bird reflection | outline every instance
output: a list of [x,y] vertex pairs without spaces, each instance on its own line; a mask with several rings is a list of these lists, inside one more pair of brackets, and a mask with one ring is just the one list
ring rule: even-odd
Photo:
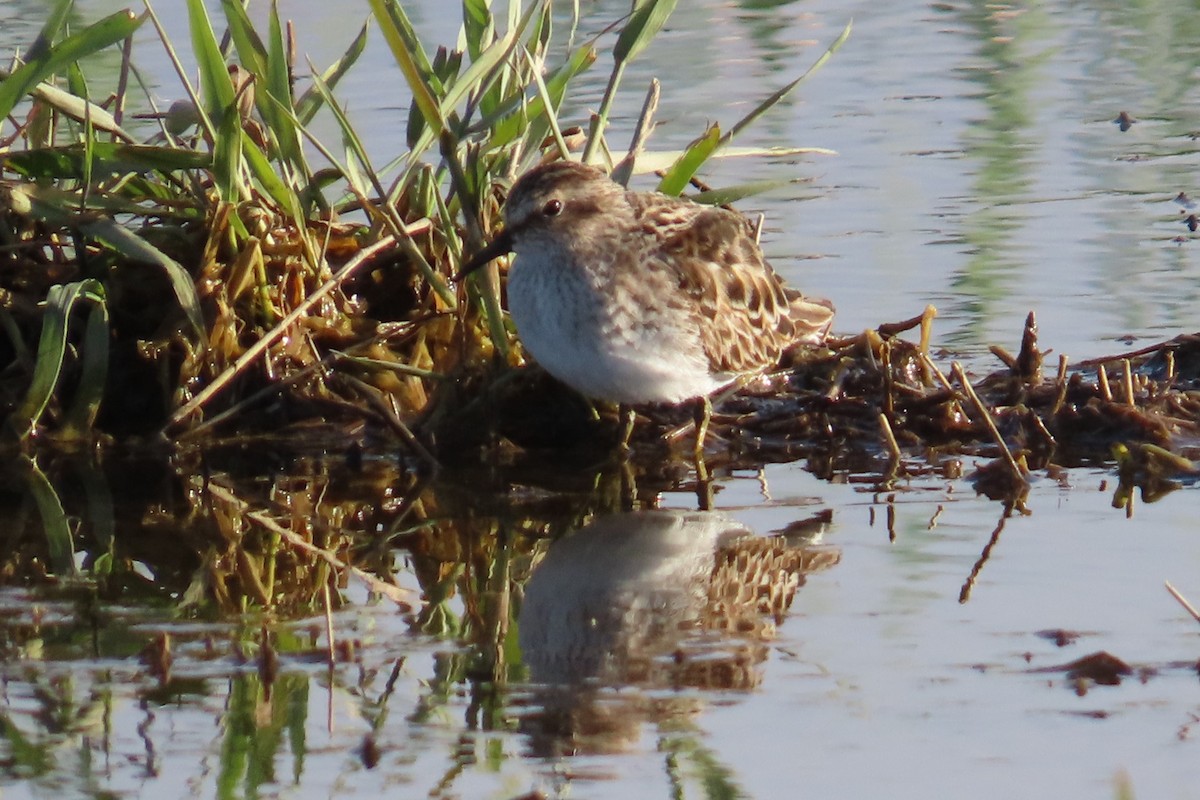
[[695,693],[611,692],[612,688],[749,690],[760,683],[769,640],[788,610],[805,574],[838,563],[840,552],[789,536],[761,537],[723,514],[707,512],[642,511],[603,517],[556,542],[528,580],[519,617],[519,644],[532,681],[542,687],[532,703],[538,710],[524,718],[525,727],[540,755],[620,751],[635,739],[641,722],[662,723],[696,713],[703,703]]

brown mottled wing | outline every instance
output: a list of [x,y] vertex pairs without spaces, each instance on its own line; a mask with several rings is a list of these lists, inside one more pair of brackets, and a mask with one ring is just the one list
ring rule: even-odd
[[715,370],[736,373],[752,372],[777,365],[783,350],[798,341],[816,342],[823,338],[833,314],[827,306],[804,298],[784,285],[764,259],[746,219],[732,210],[680,204],[646,209],[647,217],[659,216],[664,235],[656,252],[646,254],[673,272],[680,289],[694,301],[695,319],[705,350]]

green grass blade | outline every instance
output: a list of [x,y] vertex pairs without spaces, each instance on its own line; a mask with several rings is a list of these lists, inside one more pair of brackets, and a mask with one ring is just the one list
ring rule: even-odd
[[214,179],[221,199],[231,202],[239,202],[248,191],[242,182],[242,122],[238,111],[236,93],[229,71],[206,10],[203,0],[187,0],[190,29],[194,52],[200,69],[203,110],[213,126]]
[[74,0],[60,0],[53,5],[50,14],[40,31],[37,37],[23,56],[23,62],[29,63],[46,56],[52,48],[53,43],[61,32],[73,8]]
[[580,19],[580,5],[579,0],[572,0],[571,6],[572,6],[571,22],[569,29],[567,43],[568,47],[573,47],[578,30]]
[[307,175],[308,172],[298,130],[289,117],[278,113],[272,100],[288,108],[293,108],[293,96],[288,59],[288,48],[285,38],[284,28],[279,16],[277,5],[272,4],[269,19],[267,66],[265,77],[266,97],[259,100],[259,108],[275,139],[281,160],[294,165]]
[[[527,102],[523,91],[519,91],[490,113],[472,125],[470,132],[492,129],[492,135],[488,148],[499,148],[511,142],[528,130],[526,140],[537,141],[544,137],[535,126],[543,123],[544,103],[540,94]],[[595,47],[590,44],[575,50],[565,63],[545,80],[546,94],[551,98],[553,110],[557,110],[571,80],[592,65],[598,56]],[[514,114],[523,104],[526,111],[522,114]]]
[[35,463],[26,459],[27,472],[26,478],[29,494],[33,497],[38,508],[47,542],[50,563],[53,573],[61,577],[75,575],[74,548],[69,520],[59,497],[48,479]]
[[[97,141],[92,143],[92,156],[94,160],[94,169],[97,174],[113,174],[171,172],[212,168],[212,155],[187,149],[145,145],[117,144]],[[82,180],[86,154],[84,144],[71,145],[11,152],[0,155],[0,168],[12,170],[29,179],[71,179]]]
[[0,120],[8,116],[19,101],[47,78],[71,64],[89,56],[115,43],[122,41],[139,27],[143,19],[126,11],[121,11],[103,19],[66,39],[10,73],[0,84]]
[[491,43],[454,82],[446,91],[441,101],[440,113],[444,119],[471,93],[478,91],[490,82],[492,73],[506,62],[532,19],[550,0],[541,0],[541,2],[531,4],[516,26],[508,30],[504,36]]
[[[461,68],[463,55],[460,51],[449,51],[444,48],[439,48],[432,63],[433,74],[445,85],[452,81]],[[411,148],[422,139],[424,132],[430,132],[423,147],[427,147],[434,137],[434,132],[429,127],[415,100],[410,103],[405,142]],[[452,107],[449,113],[454,113]]]
[[95,459],[74,461],[80,485],[82,486],[86,503],[86,513],[83,517],[102,553],[111,553],[116,538],[115,507],[112,490],[103,468]]
[[771,108],[782,100],[801,83],[823,66],[848,38],[852,29],[852,19],[845,27],[839,36],[815,62],[800,76],[769,96],[748,114],[732,126],[721,140],[721,146],[725,145],[744,129],[755,121]]
[[437,136],[447,127],[438,98],[443,96],[444,90],[434,75],[431,65],[411,23],[396,0],[368,0],[387,43],[407,83],[417,105],[429,126]]
[[89,97],[86,80],[78,62],[67,65],[67,89],[70,94],[83,98]]
[[712,124],[703,136],[691,144],[665,174],[657,187],[659,192],[672,196],[677,196],[682,193],[698,170],[717,148],[720,142],[720,128]]
[[467,45],[469,55],[472,60],[479,58],[480,48],[491,41],[494,36],[494,19],[489,8],[491,0],[463,0],[462,4],[463,18],[463,38]]
[[0,308],[0,327],[7,336],[8,342],[14,353],[14,363],[23,369],[32,367],[32,359],[26,346],[20,328],[13,316],[8,309]]
[[677,0],[646,0],[632,14],[629,21],[622,30],[614,47],[614,60],[618,63],[627,62],[635,59],[660,31],[677,4]]
[[[365,24],[343,55],[319,76],[324,85],[330,89],[334,88],[341,79],[357,61],[365,49],[368,38],[369,26]],[[314,87],[309,87],[295,104],[295,114],[302,125],[307,125],[323,104],[323,99],[319,91]]]
[[616,92],[624,72],[626,61],[617,61],[611,73],[599,109],[590,122],[587,142],[581,159],[583,163],[593,163],[597,154],[602,148],[602,143],[607,121]]
[[676,0],[646,0],[636,6],[629,20],[623,28],[614,47],[614,67],[602,98],[600,106],[589,127],[588,139],[582,158],[583,163],[592,163],[602,147],[604,133],[614,98],[626,65],[642,51],[659,32],[676,5]]
[[224,200],[231,202],[240,202],[244,197],[241,171],[244,133],[241,120],[236,107],[230,106],[226,110],[217,126],[213,150],[213,172],[219,196]]
[[533,50],[538,56],[543,56],[550,50],[553,33],[553,2],[542,3],[541,11],[531,31],[529,39],[530,44],[537,46]]
[[349,153],[365,170],[376,194],[381,197],[385,195],[385,191],[376,171],[372,166],[364,144],[348,118],[337,103],[328,86],[324,85],[320,78],[314,74],[313,78],[314,88],[321,92],[342,133],[343,141]]
[[733,203],[748,197],[760,194],[785,186],[803,182],[803,179],[768,179],[744,183],[698,193],[689,197],[695,202],[707,205],[724,205]]
[[302,218],[298,217],[300,206],[297,194],[291,190],[273,169],[267,157],[249,137],[243,136],[241,140],[243,147],[241,154],[252,176],[276,204],[292,213],[298,224],[302,225]]
[[105,243],[126,257],[139,262],[153,264],[163,269],[184,312],[201,341],[205,339],[205,328],[199,300],[192,277],[183,266],[138,235],[111,219],[99,218],[83,223],[79,229],[87,235]]
[[267,51],[247,13],[243,3],[238,0],[221,0],[221,6],[227,22],[229,34],[236,49],[238,59],[243,67],[260,76],[265,76],[267,69]]
[[[545,138],[542,129],[548,127],[559,149],[560,156],[565,159],[570,157],[570,150],[564,138],[556,116],[558,103],[551,95],[548,87],[542,77],[540,71],[526,50],[525,54],[529,62],[537,90],[537,104],[530,103],[525,114],[530,117],[525,138],[527,142],[540,142]],[[548,109],[550,113],[540,113]]]
[[235,103],[235,91],[228,69],[212,27],[203,0],[187,0],[189,23],[193,48],[200,70],[203,108],[212,124],[218,128],[228,114],[237,115]]
[[80,378],[72,403],[65,416],[62,435],[73,438],[85,438],[91,434],[103,398],[109,360],[109,318],[106,300],[102,286],[95,286],[89,296],[92,301],[92,307],[89,312],[81,352],[82,364]]
[[241,64],[256,76],[255,104],[278,149],[280,160],[298,167],[302,166],[303,160],[297,132],[287,116],[279,113],[278,106],[291,107],[291,93],[285,43],[276,5],[272,5],[269,17],[269,48],[262,40],[249,17],[242,3],[237,0],[221,0],[229,26],[229,30]]
[[[95,161],[94,145],[96,139],[94,130],[91,124],[90,117],[85,117],[83,137],[84,157],[84,171],[82,185],[82,195],[79,208],[80,212],[84,211],[87,206],[87,200],[92,190],[93,185]],[[84,97],[87,97],[86,85],[83,85]],[[78,80],[83,84],[83,78],[81,73]]]
[[95,278],[84,281],[52,286],[48,292],[33,377],[26,397],[10,418],[10,427],[22,440],[30,434],[42,416],[56,388],[66,353],[68,320],[74,305],[85,293],[103,291],[101,284]]

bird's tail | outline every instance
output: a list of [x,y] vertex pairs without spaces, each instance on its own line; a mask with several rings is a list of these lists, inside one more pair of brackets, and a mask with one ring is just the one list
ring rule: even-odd
[[833,304],[828,300],[821,298],[807,297],[794,290],[787,290],[789,304],[789,317],[794,329],[793,344],[819,345],[823,343],[831,327],[835,312]]

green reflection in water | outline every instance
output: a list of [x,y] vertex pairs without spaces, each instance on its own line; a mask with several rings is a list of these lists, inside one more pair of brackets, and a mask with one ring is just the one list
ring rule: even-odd
[[228,709],[223,721],[223,739],[220,754],[220,772],[217,779],[217,794],[218,798],[257,797],[262,786],[276,782],[275,761],[286,733],[292,749],[292,779],[298,782],[303,770],[304,746],[304,728],[307,718],[309,678],[301,674],[280,675],[273,683],[268,697],[258,675],[239,675],[231,680]]
[[[1097,295],[1103,299],[1101,312],[1112,317],[1114,328],[1136,329],[1154,326],[1166,330],[1187,329],[1194,324],[1191,311],[1200,300],[1200,283],[1186,244],[1177,247],[1170,239],[1188,235],[1179,206],[1163,201],[1183,189],[1192,195],[1200,112],[1188,98],[1194,93],[1196,68],[1200,67],[1200,21],[1194,2],[1169,0],[1129,4],[1107,2],[1097,3],[1092,15],[1103,24],[1078,26],[1070,29],[1071,49],[1088,57],[1083,69],[1089,80],[1082,83],[1079,103],[1083,109],[1102,109],[1075,140],[1077,160],[1093,167],[1084,172],[1085,187],[1099,194],[1095,242]],[[1140,121],[1121,133],[1106,119],[1125,109]]]
[[737,4],[748,13],[739,16],[739,21],[743,27],[744,37],[738,38],[754,46],[752,56],[756,64],[755,69],[757,74],[764,76],[776,74],[788,66],[795,51],[794,44],[787,35],[789,26],[780,22],[800,14],[800,10],[791,10],[786,7],[795,5],[795,0],[742,0]]
[[1027,265],[1015,244],[1023,221],[1021,201],[1028,199],[1031,180],[1030,171],[1037,145],[1029,135],[1034,121],[1029,97],[1044,75],[1050,52],[1029,53],[1036,42],[1047,37],[1048,17],[1038,5],[1006,14],[990,3],[978,2],[964,8],[960,16],[979,41],[979,63],[967,72],[967,79],[981,87],[977,95],[986,113],[964,133],[964,149],[974,168],[974,209],[967,212],[962,222],[962,235],[969,248],[969,258],[951,282],[956,294],[962,298],[951,311],[965,322],[946,338],[957,346],[983,343],[995,304],[1009,293]]

